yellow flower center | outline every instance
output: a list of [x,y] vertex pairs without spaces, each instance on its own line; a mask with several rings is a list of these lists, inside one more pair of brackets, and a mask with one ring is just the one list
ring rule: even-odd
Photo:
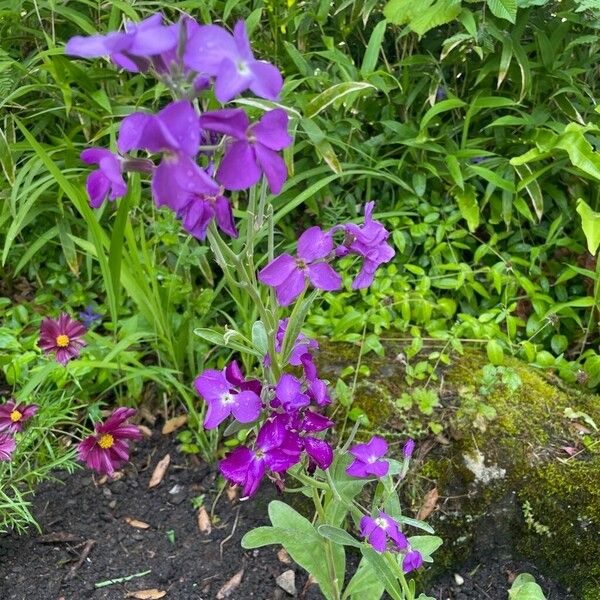
[[70,341],[70,337],[64,334],[61,334],[56,337],[56,345],[59,347],[64,348],[68,346]]
[[110,434],[102,434],[99,440],[98,441],[99,446],[103,449],[108,449],[112,447],[114,443],[114,439],[112,435]]
[[10,420],[15,423],[20,421],[22,417],[23,416],[21,412],[17,410],[13,410],[10,414]]

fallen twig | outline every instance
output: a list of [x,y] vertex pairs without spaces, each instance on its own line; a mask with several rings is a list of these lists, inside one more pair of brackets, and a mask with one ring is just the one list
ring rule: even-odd
[[86,559],[95,543],[95,540],[91,539],[85,542],[85,545],[80,555],[79,559],[71,568],[67,574],[64,579],[68,580],[74,577],[77,571],[81,566]]

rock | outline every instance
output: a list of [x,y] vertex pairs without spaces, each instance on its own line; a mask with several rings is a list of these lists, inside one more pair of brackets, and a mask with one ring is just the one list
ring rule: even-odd
[[297,592],[295,584],[295,572],[290,569],[284,572],[276,578],[276,582],[278,586],[290,595],[295,596]]
[[[353,407],[363,410],[372,426],[364,438],[385,430],[390,441],[398,441],[397,449],[408,436],[418,438],[414,463],[405,483],[407,513],[414,517],[427,491],[437,486],[442,506],[427,519],[445,543],[435,554],[433,568],[427,572],[431,579],[444,572],[457,573],[467,562],[476,563],[494,556],[500,559],[524,559],[572,592],[561,595],[561,599],[596,600],[600,597],[600,472],[599,434],[589,422],[600,425],[600,397],[582,387],[569,387],[552,374],[507,356],[502,367],[489,367],[485,352],[471,351],[456,357],[430,388],[438,391],[440,403],[429,416],[421,413],[414,401],[412,408],[400,410],[395,401],[412,390],[405,382],[404,362],[393,359],[403,350],[399,345],[388,344],[385,356],[363,355],[362,364],[369,368],[369,377],[359,377]],[[343,368],[356,364],[358,348],[350,344],[323,343],[317,360],[321,375],[335,384]],[[443,438],[451,443],[440,443],[428,430],[428,423],[443,425]],[[412,357],[411,365],[421,358]]]

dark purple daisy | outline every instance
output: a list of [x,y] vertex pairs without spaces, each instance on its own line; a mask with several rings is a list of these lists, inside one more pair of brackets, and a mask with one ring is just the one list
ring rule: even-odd
[[70,318],[68,314],[62,313],[57,320],[49,318],[44,318],[41,324],[39,347],[47,353],[54,352],[58,362],[64,365],[70,360],[78,356],[82,347],[86,345],[86,341],[81,338],[86,332],[86,328],[79,322]]
[[0,433],[0,461],[10,461],[13,453],[16,447],[16,442],[14,438],[8,433]]
[[388,447],[386,441],[382,438],[374,435],[369,442],[364,444],[355,444],[348,452],[356,458],[346,469],[346,474],[356,477],[365,477],[374,476],[378,478],[383,477],[388,473],[389,467],[389,463],[381,458],[388,452]]
[[104,423],[98,423],[95,427],[95,433],[84,439],[78,446],[78,455],[80,460],[86,463],[88,467],[102,474],[112,477],[115,470],[121,467],[129,458],[129,449],[128,440],[137,440],[142,437],[138,426],[124,423],[136,413],[135,409],[121,407],[114,410]]
[[408,548],[408,542],[405,536],[400,530],[395,520],[382,511],[379,511],[379,515],[376,519],[366,515],[361,518],[360,525],[360,531],[362,536],[366,538],[374,549],[379,552],[383,552],[387,550],[389,541],[394,550],[403,550]]
[[39,407],[35,404],[27,405],[23,403],[18,404],[11,400],[0,406],[0,431],[6,431],[11,432],[22,431],[24,422],[31,418],[37,411]]

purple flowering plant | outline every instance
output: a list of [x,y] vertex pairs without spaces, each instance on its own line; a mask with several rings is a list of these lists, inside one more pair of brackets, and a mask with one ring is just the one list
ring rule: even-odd
[[[319,376],[314,356],[319,344],[301,332],[313,302],[323,293],[343,289],[339,260],[354,255],[358,267],[351,289],[369,288],[378,268],[395,256],[385,226],[376,219],[374,202],[364,202],[362,223],[340,223],[327,231],[316,225],[299,234],[294,249],[276,245],[274,198],[285,186],[289,168],[281,153],[293,143],[290,124],[299,113],[279,103],[284,80],[276,66],[254,55],[244,21],[238,21],[231,32],[219,25],[199,23],[186,14],[176,24],[167,24],[161,15],[155,15],[138,24],[127,23],[123,32],[74,38],[65,46],[68,56],[87,58],[105,56],[123,70],[157,77],[170,91],[173,99],[156,112],[140,108],[125,117],[120,124],[115,149],[88,148],[81,153],[82,161],[95,166],[85,183],[91,207],[97,208],[105,202],[118,203],[127,193],[129,172],[147,176],[154,205],[172,211],[188,234],[209,245],[233,298],[252,304],[254,316],[245,323],[223,330],[199,329],[194,332],[204,340],[240,354],[243,367],[233,360],[221,370],[205,369],[194,381],[205,429],[229,437],[230,451],[218,462],[222,476],[248,499],[264,484],[273,484],[280,492],[301,493],[313,499],[315,513],[312,522],[279,499],[268,506],[272,525],[248,532],[241,542],[248,549],[270,544],[282,544],[294,560],[314,576],[327,600],[355,597],[380,598],[385,591],[396,600],[416,599],[415,582],[408,576],[430,560],[440,538],[428,535],[407,537],[408,525],[433,533],[428,524],[403,516],[397,491],[407,473],[414,446],[412,441],[396,452],[378,435],[365,443],[354,443],[360,421],[344,440],[344,431],[336,431],[328,382]],[[79,455],[91,468],[109,473],[127,458],[128,440],[136,438],[135,428],[124,423],[130,413],[115,413],[79,446]],[[61,356],[70,349],[54,324],[49,324],[44,348]],[[358,570],[345,587],[346,545],[358,548],[363,556]],[[363,488],[373,491],[370,507],[361,503]],[[77,331],[68,340],[79,341]]]

